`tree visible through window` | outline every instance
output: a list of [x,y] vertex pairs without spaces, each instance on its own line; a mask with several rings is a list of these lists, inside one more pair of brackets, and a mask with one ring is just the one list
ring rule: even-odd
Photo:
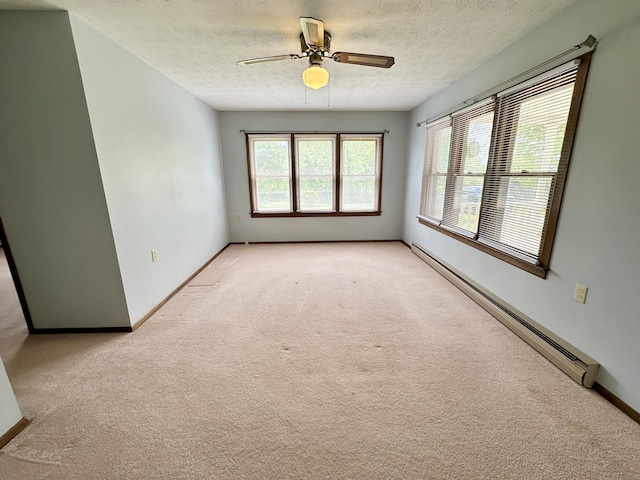
[[288,137],[272,137],[274,138],[254,139],[252,143],[252,164],[254,168],[254,177],[256,205],[257,209],[264,210],[285,212],[291,210],[291,174],[289,162],[290,150]]
[[346,212],[371,211],[377,210],[377,205],[379,182],[378,183],[380,158],[379,138],[348,136],[342,136],[341,175],[341,210]]
[[335,137],[303,136],[296,136],[296,152],[298,179],[298,203],[300,212],[311,212],[315,211],[326,212],[334,211],[335,157]]
[[380,215],[382,152],[382,134],[297,133],[273,134],[247,133],[251,203],[253,216],[370,215]]

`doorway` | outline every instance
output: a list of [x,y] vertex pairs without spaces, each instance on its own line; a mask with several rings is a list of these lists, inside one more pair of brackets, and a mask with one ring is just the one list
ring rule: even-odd
[[0,305],[3,310],[0,314],[0,318],[10,318],[14,319],[19,315],[14,310],[15,306],[16,294],[29,333],[32,333],[34,329],[29,312],[28,307],[18,272],[11,252],[11,248],[5,232],[4,225],[0,217],[0,298],[2,301]]

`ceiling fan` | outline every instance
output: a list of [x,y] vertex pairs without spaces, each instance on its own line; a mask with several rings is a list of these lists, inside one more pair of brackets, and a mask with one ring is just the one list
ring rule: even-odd
[[301,49],[301,54],[290,54],[256,58],[238,61],[237,65],[250,65],[261,63],[284,60],[292,60],[304,58],[309,58],[309,66],[302,74],[303,83],[309,87],[315,89],[321,88],[328,83],[329,73],[323,66],[323,59],[330,58],[339,63],[344,63],[382,68],[390,68],[394,63],[394,57],[358,53],[342,52],[330,53],[331,34],[324,30],[324,22],[310,17],[300,17],[302,31],[300,35]]

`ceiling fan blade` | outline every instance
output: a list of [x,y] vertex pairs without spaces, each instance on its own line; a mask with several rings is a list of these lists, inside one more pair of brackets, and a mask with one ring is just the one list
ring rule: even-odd
[[308,47],[324,47],[324,25],[323,21],[308,17],[300,17],[300,21],[304,38]]
[[286,55],[282,55],[256,58],[238,61],[237,64],[240,65],[251,65],[259,63],[263,63],[283,60],[298,59],[302,58],[301,56],[294,54],[288,54]]
[[390,68],[395,62],[394,57],[365,54],[346,52],[337,52],[332,55],[333,60],[340,63],[344,63],[369,66],[383,68]]

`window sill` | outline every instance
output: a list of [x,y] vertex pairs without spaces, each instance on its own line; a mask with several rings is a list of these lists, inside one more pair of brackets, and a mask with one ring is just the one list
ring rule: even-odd
[[490,255],[511,265],[526,271],[545,280],[548,270],[548,268],[531,264],[522,260],[490,247],[473,239],[455,233],[439,226],[434,223],[420,217],[418,217],[419,223],[435,230]]
[[319,212],[315,213],[311,212],[277,213],[251,213],[251,218],[278,218],[301,217],[341,217],[364,216],[380,216],[382,212],[380,211],[376,211],[372,212]]

